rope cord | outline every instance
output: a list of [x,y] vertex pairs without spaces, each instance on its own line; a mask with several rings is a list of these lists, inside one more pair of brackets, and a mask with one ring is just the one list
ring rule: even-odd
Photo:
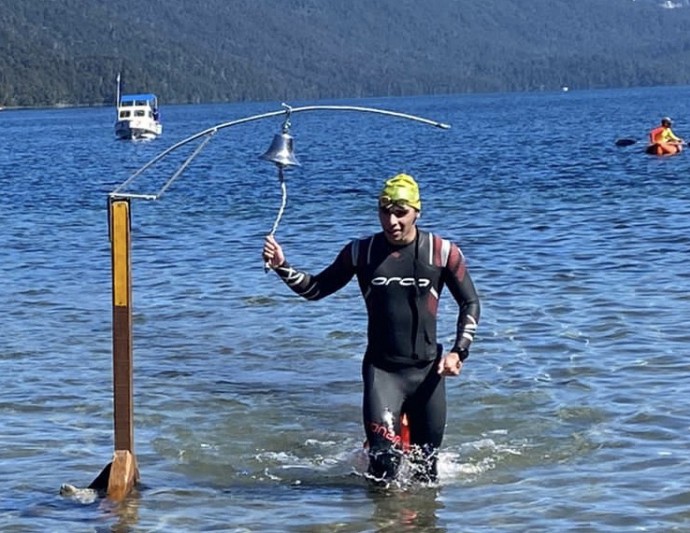
[[278,167],[278,177],[281,187],[282,199],[279,211],[271,229],[269,235],[273,236],[276,232],[279,224],[284,212],[287,202],[287,192],[283,169],[282,165]]

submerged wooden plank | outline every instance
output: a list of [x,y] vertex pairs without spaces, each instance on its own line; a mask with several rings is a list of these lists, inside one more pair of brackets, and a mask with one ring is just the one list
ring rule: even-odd
[[107,497],[114,501],[121,501],[129,495],[139,479],[139,474],[135,457],[129,450],[116,450],[111,464],[107,488]]

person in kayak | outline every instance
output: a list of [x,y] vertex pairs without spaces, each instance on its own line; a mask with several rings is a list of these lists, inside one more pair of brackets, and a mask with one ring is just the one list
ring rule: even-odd
[[671,128],[672,122],[669,117],[663,117],[661,121],[660,125],[654,129],[649,134],[649,145],[646,152],[657,155],[667,155],[677,153],[681,151],[684,140],[675,135]]
[[[353,240],[343,247],[333,262],[319,274],[312,275],[289,264],[279,243],[271,234],[265,238],[262,256],[266,263],[293,292],[308,300],[319,300],[341,289],[356,275],[366,306],[368,318],[367,344],[362,364],[363,392],[363,422],[368,444],[369,474],[377,481],[387,483],[396,478],[402,459],[401,416],[406,414],[410,440],[419,469],[416,477],[423,482],[436,482],[438,453],[444,434],[446,419],[445,377],[454,377],[460,374],[476,332],[480,313],[480,301],[462,252],[456,244],[417,227],[422,205],[418,185],[410,175],[400,174],[386,181],[378,197],[378,213],[382,231],[362,239]],[[446,285],[459,308],[455,338],[450,350],[445,353],[437,342],[437,316],[441,292]]]

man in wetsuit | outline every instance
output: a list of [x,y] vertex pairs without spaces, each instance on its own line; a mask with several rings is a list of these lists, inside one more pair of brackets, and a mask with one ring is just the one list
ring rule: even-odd
[[[435,481],[437,477],[437,454],[443,438],[446,420],[445,376],[459,376],[476,331],[480,310],[480,303],[461,251],[456,245],[417,227],[421,204],[418,185],[411,176],[400,174],[386,181],[379,197],[379,218],[383,231],[363,239],[353,240],[342,249],[332,264],[316,276],[297,270],[288,263],[281,247],[273,236],[267,236],[263,249],[263,259],[294,292],[308,300],[319,300],[342,288],[356,275],[368,312],[367,347],[363,358],[362,373],[364,385],[363,420],[369,448],[369,474],[378,480],[388,482],[395,477],[401,462],[401,414],[406,414],[409,426],[410,440],[423,467],[421,481]],[[440,294],[445,285],[459,306],[455,342],[445,355],[437,341],[436,325]]]

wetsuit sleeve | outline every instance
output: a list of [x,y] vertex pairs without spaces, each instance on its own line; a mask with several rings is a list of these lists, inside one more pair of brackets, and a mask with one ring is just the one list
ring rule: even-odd
[[332,264],[317,275],[312,275],[306,272],[295,269],[286,261],[279,267],[275,268],[275,272],[288,286],[295,293],[308,300],[318,300],[332,294],[346,285],[352,278],[355,272],[352,257],[352,243],[348,243],[340,252]]
[[473,282],[467,269],[464,257],[458,246],[452,243],[444,274],[444,282],[460,307],[457,321],[456,340],[450,351],[459,353],[463,359],[467,357],[467,352],[474,338],[479,320],[480,312],[480,301]]

